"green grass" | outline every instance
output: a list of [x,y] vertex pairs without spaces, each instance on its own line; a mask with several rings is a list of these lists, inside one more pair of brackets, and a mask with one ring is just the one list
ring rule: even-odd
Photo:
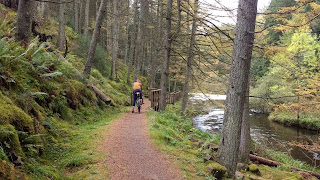
[[[182,117],[177,115],[180,111],[179,107],[176,104],[175,106],[169,105],[167,109],[169,111],[166,113],[149,112],[147,116],[150,123],[150,135],[152,138],[155,145],[161,150],[165,152],[175,160],[177,166],[181,168],[184,178],[191,179],[215,179],[209,173],[207,169],[207,163],[204,163],[204,155],[209,152],[203,147],[209,143],[213,143],[218,144],[220,137],[219,135],[215,136],[208,133],[202,131],[193,127],[192,122],[189,118]],[[193,137],[205,142],[203,146],[199,147],[198,143],[189,141],[189,137]]]
[[[210,152],[204,148],[209,143],[219,144],[220,135],[213,135],[201,131],[193,127],[192,122],[189,118],[179,116],[180,109],[179,105],[169,105],[166,113],[148,112],[148,119],[150,122],[150,134],[155,145],[162,151],[169,155],[175,161],[177,166],[181,168],[183,175],[186,179],[214,179],[214,176],[210,175],[207,166],[213,161],[204,162],[204,156]],[[258,166],[262,176],[258,176],[248,171],[242,171],[242,172],[246,178],[254,178],[277,179],[302,179],[302,176],[297,172],[292,172],[290,167],[294,167],[320,173],[320,170],[317,170],[301,162],[296,160],[284,153],[278,152],[271,150],[266,150],[265,155],[270,158],[285,164],[286,165],[276,168],[272,168],[267,166],[261,165]],[[197,143],[191,142],[188,138],[193,137],[205,142],[200,148]]]
[[320,173],[320,170],[315,168],[300,161],[296,160],[295,160],[287,154],[282,152],[279,152],[269,149],[266,151],[267,156],[273,159],[275,159],[279,162],[284,164],[284,166],[277,167],[279,168],[277,169],[289,170],[289,171],[291,170],[290,167],[293,167],[306,170],[308,171],[317,172],[315,173]]
[[[103,111],[101,110],[100,114],[95,116],[95,122],[88,122],[77,125],[73,125],[61,122],[57,128],[66,132],[63,138],[59,139],[60,144],[56,145],[52,144],[50,149],[41,156],[42,162],[34,161],[28,164],[24,167],[24,171],[28,173],[28,176],[32,179],[87,179],[92,177],[94,179],[102,179],[107,176],[106,168],[103,163],[97,163],[106,157],[99,150],[104,137],[104,133],[108,128],[110,122],[120,117],[123,112],[119,109],[108,109]],[[126,110],[128,108],[122,108]]]
[[300,114],[299,120],[297,120],[297,114],[288,112],[272,112],[269,117],[272,121],[278,122],[289,126],[297,126],[308,129],[313,130],[319,130],[320,128],[320,118],[317,118],[320,116],[315,117],[314,118],[312,114]]

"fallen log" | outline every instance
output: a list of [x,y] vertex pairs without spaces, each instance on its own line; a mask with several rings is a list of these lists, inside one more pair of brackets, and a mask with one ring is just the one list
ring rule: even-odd
[[[258,162],[256,163],[267,165],[272,167],[276,167],[279,166],[284,165],[284,164],[271,160],[255,155],[251,154],[249,156],[251,161],[254,162]],[[320,174],[305,170],[293,167],[290,167],[291,169],[295,171],[299,171],[310,174],[311,175],[319,179],[320,179]],[[192,137],[191,137],[188,139],[192,142],[198,142],[201,147],[204,143],[204,141],[202,141],[196,138]],[[208,150],[211,146],[213,152],[218,150],[217,146],[210,143],[206,147]]]
[[[275,167],[283,165],[284,164],[274,161],[261,157],[251,154],[249,156],[251,161],[256,162],[258,162],[260,164],[269,165],[267,166]],[[320,174],[305,170],[293,167],[290,167],[291,169],[295,171],[299,171],[307,173],[319,179],[320,179]]]
[[107,104],[112,105],[110,106],[115,106],[112,104],[112,100],[101,91],[95,86],[91,84],[88,84],[87,87],[91,88],[96,94],[99,98]]
[[266,159],[262,157],[257,156],[252,154],[249,155],[251,161],[255,162],[259,162],[257,163],[267,165],[269,166],[274,167],[280,166],[281,164],[277,162],[267,159]]

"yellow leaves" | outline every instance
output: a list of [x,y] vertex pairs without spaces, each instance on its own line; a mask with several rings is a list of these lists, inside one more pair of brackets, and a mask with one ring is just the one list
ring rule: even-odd
[[265,55],[272,56],[273,56],[279,53],[285,53],[286,51],[286,47],[274,46],[269,46],[268,48],[267,46],[265,53],[267,54]]

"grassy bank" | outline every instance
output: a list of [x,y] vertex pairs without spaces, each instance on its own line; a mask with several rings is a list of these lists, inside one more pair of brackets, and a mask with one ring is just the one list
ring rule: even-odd
[[[106,177],[107,173],[107,167],[104,167],[104,163],[97,163],[106,157],[99,152],[99,147],[103,141],[104,134],[107,129],[110,122],[118,118],[122,113],[120,109],[116,108],[111,108],[107,110],[95,109],[97,110],[91,109],[90,112],[91,112],[90,117],[95,118],[94,123],[90,123],[86,122],[75,125],[67,123],[59,123],[60,125],[55,129],[60,130],[64,129],[65,134],[58,139],[59,144],[50,144],[50,148],[45,151],[41,157],[41,162],[31,160],[22,170],[27,173],[30,179],[59,179],[63,180],[74,179],[86,179],[90,178],[97,179],[102,179]],[[126,111],[126,108],[122,109]]]
[[297,118],[297,114],[292,112],[281,111],[277,111],[277,112],[271,112],[268,118],[273,121],[284,124],[288,126],[295,126],[307,129],[314,130],[319,130],[320,128],[320,121],[319,114],[309,113],[305,114],[301,114],[299,115],[299,119]]
[[[180,109],[179,105],[169,105],[166,113],[149,112],[148,119],[150,122],[150,134],[158,148],[168,154],[171,158],[176,160],[177,166],[181,167],[184,177],[188,179],[214,179],[214,174],[210,173],[210,166],[215,165],[219,170],[224,168],[214,163],[214,159],[217,153],[207,149],[208,144],[212,144],[217,147],[219,143],[220,135],[213,135],[199,130],[193,127],[192,122],[189,118],[179,116]],[[270,150],[263,150],[263,152],[258,152],[263,156],[280,162],[284,164],[282,167],[275,168],[262,165],[255,166],[259,170],[259,174],[253,170],[249,170],[247,166],[238,169],[245,179],[303,179],[305,178],[297,172],[293,172],[289,167],[294,167],[310,171],[319,172],[319,171],[299,161],[294,160],[289,156],[284,153],[277,152]],[[193,142],[194,137],[195,138],[205,143]]]
[[[214,136],[207,133],[201,131],[193,127],[192,122],[189,118],[185,118],[178,115],[174,112],[170,110],[176,110],[176,107],[170,105],[168,108],[169,112],[165,113],[149,112],[148,115],[148,119],[150,122],[150,134],[153,139],[155,144],[163,151],[164,151],[176,159],[183,172],[183,177],[189,179],[213,179],[208,170],[207,171],[207,166],[210,162],[204,164],[204,156],[210,152],[204,148],[208,143],[213,143],[217,144],[219,140],[219,136]],[[195,142],[191,142],[189,139],[192,137],[205,141],[203,145],[199,147],[199,144]]]

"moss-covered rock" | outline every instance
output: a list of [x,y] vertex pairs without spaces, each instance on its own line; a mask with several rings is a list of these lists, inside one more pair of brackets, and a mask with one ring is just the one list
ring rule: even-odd
[[218,163],[214,162],[211,163],[207,166],[209,171],[214,177],[218,179],[222,179],[222,178],[225,174],[227,170],[226,168]]
[[33,132],[33,122],[32,118],[28,115],[22,110],[18,107],[14,105],[10,99],[5,96],[0,92],[0,125],[12,124],[17,130],[24,131]]
[[261,175],[261,174],[257,165],[255,164],[250,164],[248,167],[248,171],[249,171],[257,175]]

